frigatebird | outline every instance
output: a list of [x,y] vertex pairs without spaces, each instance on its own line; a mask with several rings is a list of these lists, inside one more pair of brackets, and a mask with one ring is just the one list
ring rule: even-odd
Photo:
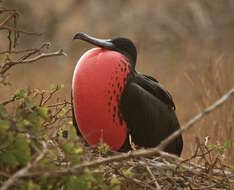
[[[175,111],[175,106],[171,94],[154,78],[145,74],[141,74],[135,70],[137,55],[137,50],[132,41],[126,38],[119,37],[111,39],[98,39],[79,32],[72,38],[82,40],[92,44],[97,47],[88,51],[79,59],[74,72],[72,84],[72,100],[73,122],[78,134],[83,136],[88,144],[96,146],[101,142],[108,144],[113,150],[122,151],[126,151],[131,150],[130,138],[135,145],[143,147],[155,147],[163,140],[175,131],[179,129],[180,127]],[[165,147],[165,151],[173,154],[180,155],[183,147],[183,140],[181,135]]]

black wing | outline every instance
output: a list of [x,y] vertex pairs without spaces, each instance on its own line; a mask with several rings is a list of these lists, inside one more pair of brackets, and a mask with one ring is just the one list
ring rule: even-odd
[[138,74],[134,77],[136,78],[136,83],[143,87],[146,90],[159,99],[163,102],[168,105],[173,109],[175,110],[175,105],[173,101],[173,99],[171,95],[156,79],[151,76]]
[[[175,107],[171,97],[168,92],[164,90],[161,86],[158,86],[158,82],[147,76],[137,74],[133,78],[129,80],[122,95],[120,103],[120,109],[126,122],[134,143],[137,145],[147,147],[153,147],[157,146],[160,142],[180,127],[175,112],[171,107]],[[180,155],[182,150],[183,145],[183,141],[181,136],[180,136],[167,146],[165,150],[170,153]]]

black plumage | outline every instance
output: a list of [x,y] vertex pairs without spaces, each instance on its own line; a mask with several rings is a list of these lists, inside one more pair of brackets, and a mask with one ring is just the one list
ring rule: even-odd
[[[128,64],[130,71],[128,75],[127,80],[120,98],[119,105],[119,109],[123,120],[127,123],[128,133],[130,134],[135,145],[146,147],[155,147],[164,139],[172,133],[180,128],[180,126],[175,111],[175,105],[169,92],[153,77],[136,72],[135,68],[137,55],[136,47],[129,39],[123,38],[115,38],[111,40],[102,40],[94,38],[82,33],[77,33],[74,37],[74,39],[80,39],[106,49],[117,51],[125,55],[126,61],[124,65]],[[183,147],[183,140],[181,134],[165,148],[165,151],[173,154],[180,155]],[[131,149],[128,137],[120,150],[123,151],[127,151]],[[78,127],[76,127],[78,135],[80,133]],[[73,123],[76,124],[75,118]]]

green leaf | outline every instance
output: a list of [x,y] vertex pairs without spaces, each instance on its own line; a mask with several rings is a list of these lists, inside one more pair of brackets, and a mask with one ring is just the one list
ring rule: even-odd
[[70,156],[70,160],[73,165],[78,164],[81,162],[81,157],[78,155],[73,154]]
[[229,140],[228,138],[224,144],[224,148],[225,150],[229,149],[231,144],[230,139]]
[[53,92],[57,90],[58,86],[59,85],[53,84],[51,84],[50,87],[51,92]]
[[12,144],[9,145],[0,155],[0,163],[8,165],[10,168],[14,168],[18,166],[19,165],[26,165],[29,160],[31,159],[30,148],[28,143],[23,135],[19,134],[15,137],[15,138]]
[[75,154],[82,154],[83,153],[83,149],[80,147],[74,149]]
[[77,139],[77,136],[75,128],[72,124],[72,127],[70,124],[69,129],[69,140],[73,141]]
[[37,111],[40,116],[46,121],[49,122],[51,119],[48,113],[48,108],[44,107],[37,107]]
[[71,153],[72,153],[74,148],[73,143],[66,143],[68,144],[63,144],[62,147],[63,150],[66,154]]
[[17,90],[15,94],[16,97],[22,99],[20,98],[25,98],[27,95],[26,91],[22,89],[18,90]]
[[16,156],[18,161],[22,164],[25,165],[31,158],[30,149],[29,144],[23,135],[20,134],[16,136],[15,143],[13,147],[12,147],[14,155]]
[[7,62],[12,60],[12,54],[10,53],[5,53],[4,56],[4,61]]
[[91,182],[96,182],[96,180],[93,175],[91,171],[89,170],[91,169],[85,168],[84,171],[86,180],[90,181]]
[[60,113],[59,115],[62,117],[65,116],[66,112],[67,114],[67,109],[65,108],[63,108]]
[[68,176],[64,177],[64,190],[70,190],[74,189],[75,190],[75,189],[80,190],[87,190],[88,188],[86,182],[85,184],[85,180],[83,176],[75,177],[77,176]]
[[27,185],[27,190],[40,190],[41,189],[39,185],[35,184],[32,180],[30,180]]
[[120,185],[116,185],[112,187],[111,190],[121,190],[121,186]]
[[34,113],[30,113],[27,118],[27,119],[31,124],[32,126],[39,127],[41,126],[40,119],[39,115],[37,113],[33,112]]
[[106,155],[110,150],[110,148],[108,144],[104,143],[101,141],[98,147],[99,154],[100,153],[104,155]]
[[6,109],[3,105],[0,105],[0,116],[4,118],[8,117],[8,113]]
[[110,182],[111,186],[120,185],[121,183],[121,181],[115,176],[113,177],[112,177]]
[[63,135],[63,130],[61,129],[59,129],[57,133],[58,137],[60,137],[60,139]]
[[122,171],[123,175],[130,178],[133,177],[134,173],[132,172],[132,168],[128,168],[130,169],[123,169]]
[[2,134],[6,133],[6,132],[9,128],[10,126],[10,122],[7,120],[1,120],[0,118],[0,133]]
[[15,156],[12,152],[13,151],[8,150],[7,151],[1,154],[0,155],[0,163],[4,166],[6,167],[7,166],[10,168],[16,168],[19,164],[19,162],[18,162],[16,157]]
[[26,98],[25,96],[24,101],[27,107],[31,109],[35,107],[36,107],[36,102],[35,101],[30,99],[27,97]]
[[31,122],[25,119],[23,121],[23,125],[26,126],[30,126],[31,124]]

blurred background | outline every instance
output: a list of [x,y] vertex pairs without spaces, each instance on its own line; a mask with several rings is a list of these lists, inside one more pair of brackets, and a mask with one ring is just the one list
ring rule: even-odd
[[[111,38],[120,36],[129,38],[135,43],[138,50],[137,71],[151,75],[158,79],[172,94],[177,108],[177,113],[181,124],[185,124],[190,119],[228,91],[234,84],[234,1],[230,0],[223,1],[217,0],[210,1],[206,0],[183,0],[179,1],[173,0],[150,0],[146,1],[136,0],[95,1],[91,0],[68,0],[64,1],[50,0],[31,1],[27,0],[4,0],[3,5],[12,9],[16,9],[21,13],[19,27],[29,31],[42,33],[41,37],[21,35],[17,49],[32,48],[37,48],[39,44],[48,41],[52,43],[52,50],[62,49],[69,55],[65,57],[57,57],[45,62],[43,60],[33,65],[20,65],[11,70],[10,79],[12,86],[1,88],[5,91],[0,93],[0,99],[5,99],[18,88],[25,88],[30,87],[42,89],[46,89],[53,83],[64,84],[66,89],[65,97],[69,100],[73,72],[76,62],[84,52],[93,46],[79,41],[73,42],[72,38],[75,33],[81,31],[100,38]],[[191,156],[196,147],[195,137],[199,138],[201,142],[205,142],[205,137],[209,136],[209,143],[222,145],[228,142],[230,146],[224,158],[227,163],[234,163],[234,98],[205,118],[194,128],[183,134],[184,144],[183,157]],[[5,45],[7,33],[1,32],[0,37],[0,50],[6,49]]]

